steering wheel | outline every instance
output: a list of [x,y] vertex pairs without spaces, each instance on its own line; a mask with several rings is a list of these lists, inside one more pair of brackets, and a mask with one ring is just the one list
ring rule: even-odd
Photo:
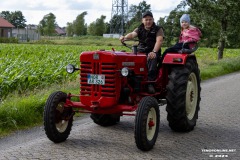
[[123,39],[125,40],[121,41],[122,45],[130,49],[136,54],[138,53],[136,52],[141,52],[145,53],[146,48],[143,48],[136,44],[132,45],[126,44],[125,41],[130,41],[139,42],[139,40],[137,39],[129,40],[131,39]]
[[124,42],[129,41],[134,41],[136,40],[124,39],[125,40],[121,41],[122,45],[130,49],[133,49],[131,48],[135,45],[130,45]]

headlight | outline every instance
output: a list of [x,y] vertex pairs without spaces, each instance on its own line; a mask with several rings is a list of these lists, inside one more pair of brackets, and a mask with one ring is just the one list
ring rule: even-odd
[[66,67],[66,71],[69,73],[72,73],[76,70],[74,65],[70,64],[69,63]]
[[129,69],[127,67],[123,67],[125,68],[122,68],[121,72],[122,76],[126,76],[124,77],[128,76],[129,72]]

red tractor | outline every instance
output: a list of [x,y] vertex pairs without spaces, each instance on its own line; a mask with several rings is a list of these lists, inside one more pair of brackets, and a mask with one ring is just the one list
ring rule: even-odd
[[[44,127],[47,137],[52,141],[56,143],[65,141],[69,135],[72,127],[74,112],[90,113],[94,123],[103,126],[110,126],[118,123],[121,116],[126,115],[135,116],[135,130],[134,128],[135,141],[138,148],[145,151],[152,149],[155,144],[159,130],[159,123],[160,119],[159,106],[166,104],[167,118],[170,128],[175,131],[186,132],[193,130],[197,122],[199,108],[201,87],[200,86],[200,73],[195,55],[193,53],[198,47],[187,50],[183,49],[181,53],[169,53],[165,56],[159,69],[158,75],[156,81],[147,81],[148,72],[147,65],[147,59],[145,53],[139,53],[137,47],[133,46],[132,52],[118,51],[113,50],[109,51],[102,50],[94,51],[87,51],[80,54],[80,67],[76,68],[71,64],[67,66],[67,72],[72,73],[77,70],[80,70],[80,94],[76,95],[59,91],[52,93],[47,100],[44,110]],[[150,95],[147,91],[147,87],[149,83],[154,83],[155,93]],[[78,97],[80,101],[73,100],[73,97]]]

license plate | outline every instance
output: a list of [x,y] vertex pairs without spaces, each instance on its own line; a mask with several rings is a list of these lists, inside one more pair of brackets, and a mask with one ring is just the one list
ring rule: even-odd
[[87,80],[88,84],[94,84],[101,85],[105,85],[105,75],[99,74],[88,74],[87,76]]

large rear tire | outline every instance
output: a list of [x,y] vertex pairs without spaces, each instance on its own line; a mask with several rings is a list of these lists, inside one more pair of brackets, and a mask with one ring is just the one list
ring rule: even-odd
[[56,143],[62,142],[66,140],[68,137],[70,133],[72,125],[73,119],[73,114],[72,108],[68,108],[64,107],[65,101],[66,103],[67,94],[60,91],[58,91],[53,93],[49,96],[44,109],[44,126],[45,132],[48,138],[52,141]]
[[158,135],[159,129],[159,125],[160,117],[159,108],[157,100],[153,97],[148,96],[141,99],[140,103],[139,103],[135,119],[135,141],[137,146],[140,150],[147,151],[151,149],[152,149],[155,144]]
[[116,114],[117,115],[113,114],[98,114],[92,113],[91,116],[90,116],[94,123],[95,123],[101,126],[108,127],[106,126],[111,126],[117,124],[120,120],[120,115]]
[[198,112],[200,108],[199,106],[200,102],[200,93],[201,89],[200,84],[200,72],[196,60],[192,59],[188,59],[185,66],[183,66],[173,67],[171,73],[169,77],[169,82],[167,86],[167,95],[166,97],[167,101],[167,105],[166,110],[168,114],[167,119],[169,123],[170,128],[175,131],[182,132],[187,132],[193,130],[196,124],[196,122],[198,118]]

